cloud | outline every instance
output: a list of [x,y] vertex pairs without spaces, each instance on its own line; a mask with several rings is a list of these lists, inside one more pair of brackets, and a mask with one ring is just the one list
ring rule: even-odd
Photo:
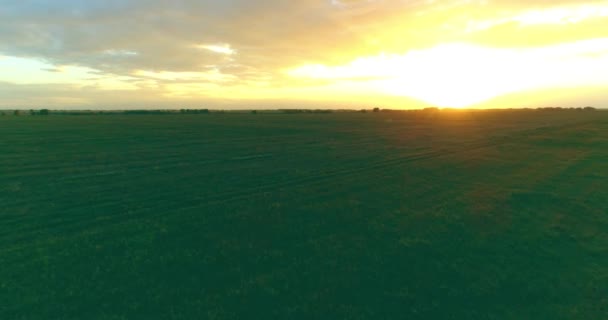
[[[0,52],[9,55],[42,58],[57,64],[77,64],[109,72],[123,72],[135,69],[148,69],[158,71],[195,71],[199,66],[226,63],[225,58],[215,54],[218,50],[207,52],[193,49],[198,45],[216,45],[215,49],[222,47],[238,52],[238,63],[261,69],[284,67],[306,60],[321,60],[353,51],[368,29],[374,31],[384,16],[394,19],[412,14],[408,10],[417,6],[425,6],[423,1],[341,1],[345,4],[339,8],[326,1],[314,0],[288,1],[276,0],[254,1],[242,0],[224,1],[120,1],[98,2],[64,1],[26,1],[13,3],[0,10]],[[133,55],[123,53],[138,53]]]
[[[89,70],[88,74],[133,84],[139,90],[156,90],[153,98],[174,97],[175,89],[182,84],[191,97],[198,86],[210,90],[200,90],[202,98],[218,86],[246,87],[254,89],[280,87],[289,84],[308,86],[303,80],[296,81],[284,71],[309,64],[344,65],[363,57],[387,53],[401,54],[432,47],[445,42],[466,41],[493,46],[536,46],[597,37],[608,36],[608,24],[597,9],[606,10],[605,1],[541,0],[520,1],[458,0],[435,1],[423,0],[300,0],[296,1],[276,0],[174,0],[120,0],[92,1],[70,0],[24,0],[5,3],[0,9],[0,55],[44,61],[48,70],[65,66]],[[554,20],[576,22],[576,28],[566,24],[553,25]],[[583,8],[567,11],[559,8]],[[73,92],[75,96],[82,96],[82,92]]]
[[221,54],[232,55],[236,53],[237,52],[233,49],[229,47],[231,46],[226,44],[222,45],[217,45],[210,44],[206,45],[200,45],[196,46],[197,48],[211,51],[217,53]]

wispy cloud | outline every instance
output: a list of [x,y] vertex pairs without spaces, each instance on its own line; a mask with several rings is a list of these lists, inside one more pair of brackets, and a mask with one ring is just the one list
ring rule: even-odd
[[[607,1],[541,0],[520,1],[458,0],[435,1],[371,0],[306,0],[294,1],[272,0],[257,1],[243,0],[222,1],[212,0],[118,0],[98,1],[54,0],[9,1],[0,7],[0,55],[13,59],[11,65],[0,62],[0,81],[27,86],[44,83],[63,85],[63,96],[107,106],[112,100],[94,92],[124,90],[130,98],[117,94],[115,104],[123,104],[120,100],[136,101],[136,93],[141,92],[143,102],[152,97],[160,101],[177,96],[200,100],[216,101],[224,95],[231,99],[290,99],[290,95],[314,96],[320,100],[348,100],[344,81],[372,81],[387,76],[374,69],[369,59],[383,54],[405,56],[450,43],[466,43],[482,47],[511,49],[547,47],[608,37],[608,5]],[[0,97],[0,106],[14,104],[16,100]],[[404,73],[413,72],[398,65],[394,68]],[[372,85],[367,93],[376,95],[377,91]],[[367,90],[356,83],[353,90]],[[317,80],[305,75],[316,74]],[[28,100],[30,96],[24,94],[21,99]]]
[[233,55],[237,52],[229,46],[231,45],[198,45],[197,48],[211,51],[217,53],[229,55]]

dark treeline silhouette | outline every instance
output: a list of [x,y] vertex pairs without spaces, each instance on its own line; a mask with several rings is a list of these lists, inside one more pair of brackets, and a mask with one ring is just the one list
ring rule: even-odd
[[521,108],[497,109],[461,109],[430,107],[419,109],[386,109],[377,107],[364,109],[299,109],[237,110],[220,110],[198,109],[145,109],[123,110],[57,110],[41,109],[37,110],[33,109],[28,110],[7,110],[0,112],[0,115],[7,115],[11,114],[15,116],[28,115],[32,116],[63,115],[114,115],[118,114],[133,115],[146,115],[207,114],[241,113],[256,114],[276,113],[291,114],[313,114],[348,113],[352,112],[363,113],[385,113],[389,112],[404,113],[417,113],[431,115],[442,113],[475,112],[494,111],[498,112],[505,111],[526,111],[530,112],[534,111],[551,112],[584,111],[596,111],[597,109],[590,106],[573,108],[555,107]]
[[597,109],[596,108],[589,106],[583,108],[579,107],[578,108],[574,108],[550,107],[541,107],[536,109],[536,110],[543,111],[570,111],[574,110],[579,111],[594,111]]
[[283,113],[290,114],[309,113],[333,113],[334,111],[335,110],[325,109],[278,109],[278,111]]
[[127,110],[123,111],[123,115],[124,114],[136,115],[135,114],[141,115],[145,114],[146,115],[151,115],[168,114],[172,114],[176,112],[172,110]]
[[183,114],[207,114],[211,112],[207,109],[180,109],[180,113]]

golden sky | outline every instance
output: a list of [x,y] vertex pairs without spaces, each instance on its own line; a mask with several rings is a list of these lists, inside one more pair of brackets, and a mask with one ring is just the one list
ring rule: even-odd
[[550,106],[576,107],[590,105],[607,108],[608,68],[608,1],[534,0],[521,1],[461,0],[256,0],[184,0],[180,1],[148,0],[99,1],[65,0],[29,0],[3,4],[0,8],[0,108],[195,108],[283,108],[287,107],[356,108],[380,106],[388,108],[451,107],[527,107]]

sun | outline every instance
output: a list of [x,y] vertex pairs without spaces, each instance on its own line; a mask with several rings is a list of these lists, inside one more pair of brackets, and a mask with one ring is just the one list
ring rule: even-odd
[[517,75],[510,71],[517,64],[522,62],[504,54],[476,46],[461,44],[446,44],[428,50],[412,52],[406,55],[393,57],[389,63],[393,71],[384,79],[376,81],[372,84],[376,90],[393,95],[408,96],[441,107],[461,108],[473,105],[510,92],[520,90],[527,85],[516,79]]
[[366,79],[368,90],[384,94],[414,98],[439,107],[463,108],[521,88],[524,84],[512,78],[516,75],[503,72],[512,68],[515,62],[512,57],[506,57],[488,49],[466,44],[445,44],[430,49],[413,51],[403,55],[382,55],[357,59],[348,65],[329,67],[321,65],[308,65],[292,70],[291,74],[310,78],[342,80]]
[[606,81],[597,68],[608,64],[608,55],[589,54],[596,52],[608,52],[608,39],[595,39],[542,48],[494,48],[464,43],[453,43],[443,44],[430,48],[410,51],[404,54],[382,54],[375,56],[359,58],[347,64],[335,66],[328,66],[320,64],[302,66],[287,71],[291,76],[318,79],[340,83],[344,88],[351,84],[354,92],[360,92],[362,87],[371,92],[385,95],[410,97],[438,107],[460,108],[472,106],[506,94],[546,88],[569,87],[601,83]]

